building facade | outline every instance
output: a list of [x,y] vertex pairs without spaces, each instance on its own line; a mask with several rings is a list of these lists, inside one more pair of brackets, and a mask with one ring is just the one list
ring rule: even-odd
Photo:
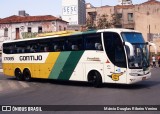
[[62,19],[70,23],[68,24],[71,25],[84,25],[86,22],[86,11],[85,4],[85,0],[62,0]]
[[58,31],[62,31],[67,29],[67,22],[61,19],[50,15],[38,16],[24,16],[20,15],[18,16],[14,15],[9,17],[1,19],[0,22],[0,48],[1,46],[3,41],[8,40],[12,40],[28,38],[35,37],[38,33],[42,33]]
[[[131,29],[134,29],[139,31],[142,32],[145,41],[150,41],[156,44],[159,53],[160,51],[160,23],[159,19],[160,15],[160,2],[155,0],[146,0],[146,2],[140,4],[132,5],[124,5],[110,6],[94,7],[91,5],[87,4],[86,7],[86,16],[87,18],[91,18],[93,22],[93,24],[97,24],[98,19],[100,15],[105,14],[109,15],[108,16],[108,20],[112,20],[112,14],[116,14],[120,22],[118,26],[113,26],[115,27]],[[153,51],[153,49],[150,50]]]

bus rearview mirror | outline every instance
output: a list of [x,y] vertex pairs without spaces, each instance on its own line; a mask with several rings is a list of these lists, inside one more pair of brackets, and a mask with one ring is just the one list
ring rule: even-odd
[[128,42],[124,42],[124,45],[128,47],[130,51],[129,56],[134,56],[134,49],[132,44]]

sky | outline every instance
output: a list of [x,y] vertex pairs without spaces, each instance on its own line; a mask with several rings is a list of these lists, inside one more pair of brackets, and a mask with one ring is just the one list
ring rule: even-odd
[[[1,0],[0,5],[0,18],[3,18],[8,17],[14,15],[18,15],[18,11],[21,10],[25,10],[26,12],[27,13],[32,16],[45,15],[49,15],[58,16],[56,17],[61,16],[62,12],[62,4],[61,6],[62,0]],[[118,4],[118,0],[86,0],[86,3],[90,3],[94,6],[97,7],[103,5],[101,6],[107,5],[114,6]],[[142,3],[147,1],[149,0],[132,0],[133,4],[137,4]],[[160,1],[160,0],[156,0],[159,1]]]

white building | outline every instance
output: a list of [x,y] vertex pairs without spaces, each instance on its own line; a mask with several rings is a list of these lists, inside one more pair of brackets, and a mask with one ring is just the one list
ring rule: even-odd
[[132,5],[132,0],[118,0],[118,5]]
[[70,25],[84,25],[86,21],[86,13],[85,0],[62,0],[62,19],[70,23],[68,24]]
[[26,38],[37,37],[35,36],[39,33],[42,33],[58,31],[62,31],[67,29],[67,22],[61,19],[50,15],[40,16],[23,16],[21,15],[19,16],[14,15],[9,17],[1,19],[0,20],[0,49],[1,51],[1,46],[3,41],[8,40],[13,40]]

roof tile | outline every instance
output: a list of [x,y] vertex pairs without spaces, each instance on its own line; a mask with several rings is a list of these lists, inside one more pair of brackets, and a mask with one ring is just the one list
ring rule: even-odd
[[37,16],[20,16],[14,15],[12,16],[1,19],[0,20],[0,24],[16,23],[31,22],[47,21],[56,21],[57,20],[67,22],[59,18],[55,17],[51,15]]

